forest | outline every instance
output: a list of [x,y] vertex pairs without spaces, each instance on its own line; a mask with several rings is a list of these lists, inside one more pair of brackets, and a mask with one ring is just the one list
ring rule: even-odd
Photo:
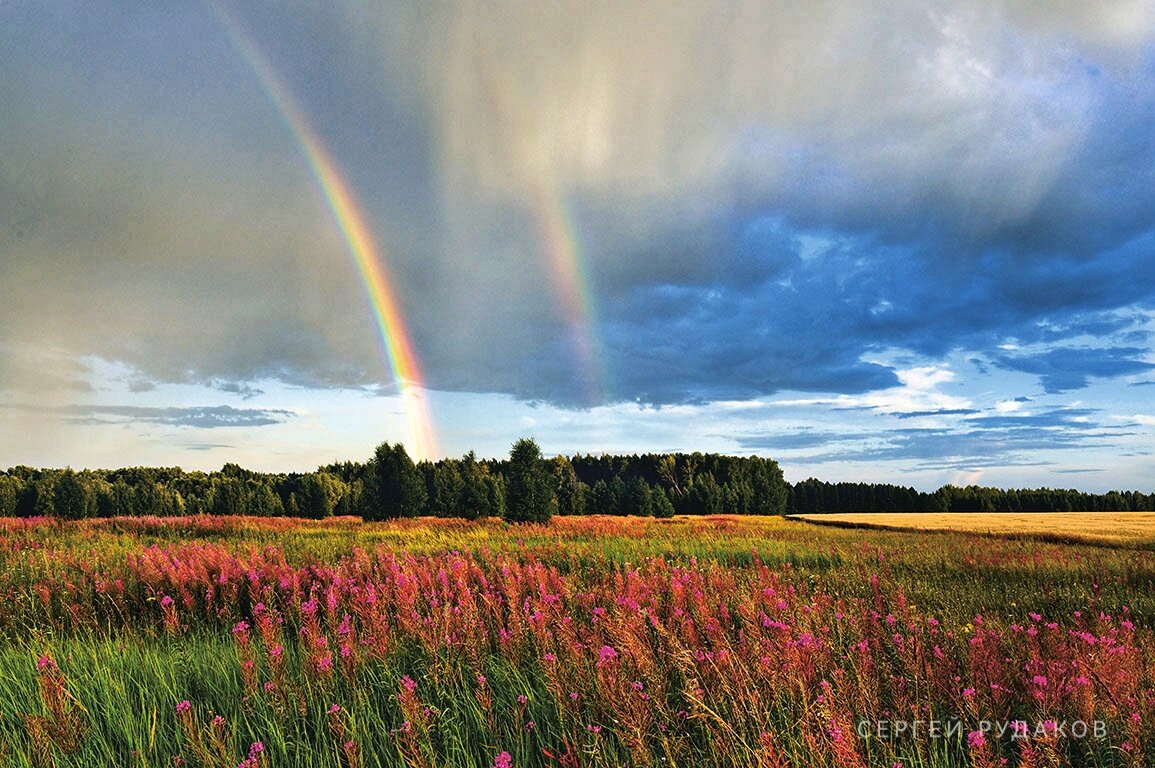
[[108,470],[37,469],[20,465],[0,473],[0,517],[52,517],[67,519],[124,516],[228,515],[283,516],[317,519],[348,515],[374,520],[425,516],[472,519],[494,517],[516,522],[548,520],[551,516],[584,514],[654,516],[729,514],[777,515],[799,513],[878,512],[978,512],[1155,511],[1155,495],[1132,491],[1096,494],[1070,489],[1010,489],[946,485],[930,493],[892,484],[827,482],[812,478],[791,485],[774,459],[697,453],[543,457],[535,440],[522,438],[505,459],[478,459],[472,452],[459,459],[413,462],[402,444],[382,443],[368,460],[333,463],[305,473],[261,473],[230,463],[213,472],[137,467]]

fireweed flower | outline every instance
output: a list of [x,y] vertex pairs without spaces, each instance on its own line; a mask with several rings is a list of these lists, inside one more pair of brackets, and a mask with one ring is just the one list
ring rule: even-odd
[[507,752],[504,751],[499,754],[496,757],[493,764],[494,768],[512,768],[513,763],[511,755]]
[[967,740],[968,745],[973,749],[978,749],[983,747],[986,743],[986,739],[982,732],[976,730],[968,733]]

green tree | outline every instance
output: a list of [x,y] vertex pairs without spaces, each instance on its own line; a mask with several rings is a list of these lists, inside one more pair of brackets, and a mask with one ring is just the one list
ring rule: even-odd
[[498,511],[491,497],[490,476],[487,468],[476,460],[474,452],[470,451],[463,458],[460,464],[460,473],[462,481],[461,493],[458,505],[459,515],[470,520],[496,515]]
[[673,517],[675,513],[675,509],[668,495],[659,487],[653,487],[651,490],[651,506],[654,517],[661,518],[668,518]]
[[598,479],[591,488],[587,510],[590,514],[601,515],[612,515],[617,514],[617,503],[609,485],[604,479]]
[[[209,509],[212,515],[224,516],[243,515],[247,512],[249,507],[247,490],[244,481],[236,477],[220,474],[214,475],[209,495]],[[150,494],[155,495],[155,485],[150,483],[137,487],[137,504],[141,504],[142,492],[147,490]],[[155,502],[149,501],[146,507],[151,510],[155,507]]]
[[298,511],[301,516],[313,519],[323,519],[332,515],[341,494],[338,485],[340,481],[325,472],[321,471],[302,475],[297,493]]
[[364,520],[380,520],[419,516],[425,512],[427,493],[423,477],[402,444],[391,445],[386,441],[377,447],[367,479],[366,489],[367,499],[363,514]]
[[684,492],[679,481],[678,471],[676,458],[671,454],[662,456],[658,461],[657,468],[657,474],[672,490],[675,495],[679,497],[683,496]]
[[504,476],[490,471],[486,475],[487,512],[484,516],[500,517],[504,519],[506,515],[506,485]]
[[17,515],[19,499],[24,484],[18,478],[5,474],[0,474],[0,517],[12,517]]
[[260,482],[253,490],[250,496],[250,514],[263,517],[282,516],[284,512],[283,502],[268,482]]
[[71,469],[65,469],[59,476],[53,490],[53,506],[55,515],[63,519],[76,520],[88,517],[92,514],[95,500],[90,490],[83,482],[79,475]]
[[25,490],[19,505],[22,511],[20,516],[27,516],[50,517],[55,515],[54,503],[56,478],[51,473],[45,473],[26,485]]
[[723,513],[724,496],[722,490],[711,472],[701,472],[696,475],[688,495],[692,514],[700,514],[715,515]]
[[553,479],[546,467],[538,444],[531,438],[521,438],[512,447],[506,475],[506,521],[519,523],[528,522],[546,523],[550,520],[557,505],[553,485]]
[[652,516],[653,512],[651,488],[645,480],[636,476],[626,482],[626,488],[622,505],[624,514],[640,516]]
[[569,515],[579,515],[584,513],[586,508],[586,495],[587,487],[579,480],[569,459],[564,456],[558,456],[548,462],[550,471],[554,478],[559,514],[564,516]]
[[359,478],[350,482],[346,482],[346,490],[340,498],[334,510],[334,515],[339,516],[357,516],[361,515],[363,507],[363,482]]
[[426,481],[429,499],[428,504],[431,515],[441,517],[449,517],[466,516],[462,507],[465,482],[456,462],[448,459],[426,466]]

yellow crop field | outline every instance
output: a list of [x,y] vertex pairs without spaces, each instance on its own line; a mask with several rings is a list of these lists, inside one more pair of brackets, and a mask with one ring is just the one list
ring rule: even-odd
[[1104,513],[1066,512],[1062,513],[862,513],[794,515],[790,518],[819,524],[852,527],[866,527],[899,530],[942,531],[958,531],[1013,536],[1033,536],[1115,544],[1136,545],[1155,544],[1155,513],[1141,512],[1114,512]]

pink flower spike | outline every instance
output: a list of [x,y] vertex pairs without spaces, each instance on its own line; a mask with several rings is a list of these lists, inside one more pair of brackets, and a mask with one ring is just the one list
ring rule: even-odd
[[177,703],[176,708],[176,713],[179,715],[187,712],[191,709],[191,705],[190,701],[186,699],[181,701]]
[[512,757],[508,752],[504,751],[497,755],[494,761],[494,768],[512,768],[513,764]]

